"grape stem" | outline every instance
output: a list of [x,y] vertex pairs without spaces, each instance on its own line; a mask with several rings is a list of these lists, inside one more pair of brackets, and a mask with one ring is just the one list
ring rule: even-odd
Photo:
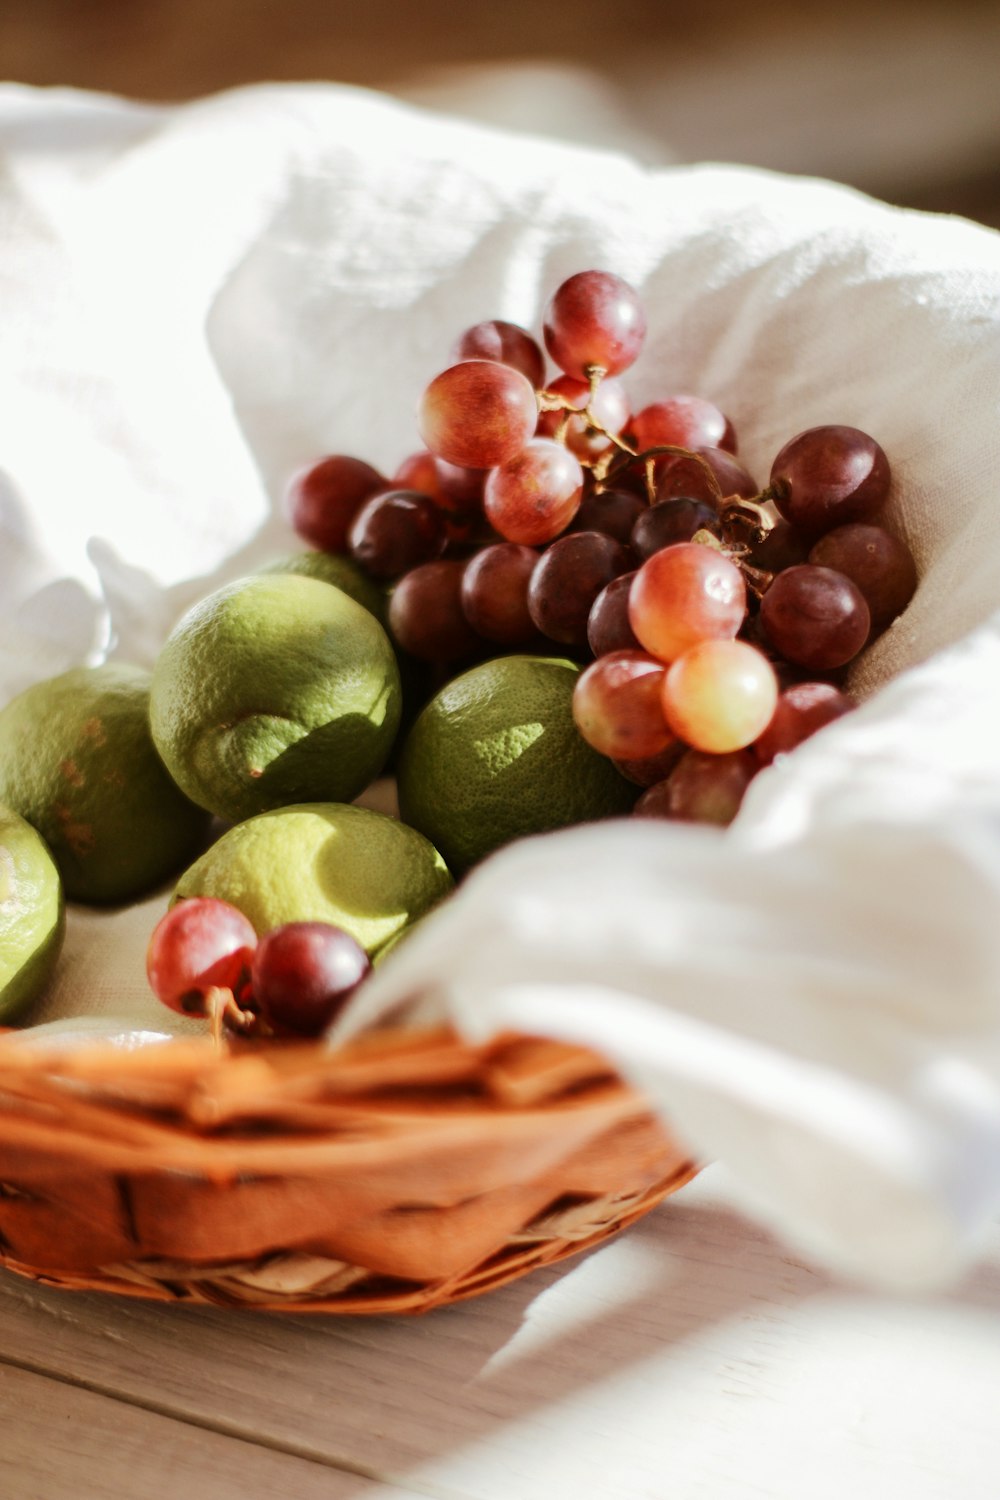
[[236,1002],[231,989],[213,986],[205,992],[205,1013],[210,1023],[211,1033],[216,1046],[221,1049],[222,1043],[222,1031],[225,1020],[229,1016],[239,1031],[248,1032],[252,1029],[257,1019],[253,1012],[243,1010]]
[[[725,536],[724,549],[741,568],[750,587],[760,598],[774,576],[745,562],[751,543],[762,541],[775,524],[775,518],[765,507],[768,501],[780,501],[788,495],[787,481],[780,478],[753,497],[725,496],[715,472],[703,455],[678,445],[665,444],[638,451],[619,435],[608,430],[594,413],[593,404],[606,370],[596,365],[585,368],[590,392],[583,408],[575,406],[567,396],[545,389],[535,392],[540,412],[560,411],[565,414],[553,436],[555,441],[565,443],[570,423],[575,416],[583,416],[589,432],[607,438],[610,446],[607,451],[590,464],[581,457],[582,465],[591,469],[598,495],[612,483],[617,473],[633,464],[643,464],[648,503],[656,503],[655,460],[661,456],[675,456],[691,460],[700,468],[712,491],[719,510]],[[697,534],[695,540],[706,541],[711,533]]]
[[736,558],[734,560],[742,573],[747,586],[758,600],[762,598],[774,581],[775,573],[757,567],[751,564],[744,558]]
[[750,537],[752,543],[762,541],[776,524],[774,516],[764,508],[759,496],[753,499],[749,499],[739,496],[732,496],[720,501],[720,513],[724,525],[731,530],[743,529]]

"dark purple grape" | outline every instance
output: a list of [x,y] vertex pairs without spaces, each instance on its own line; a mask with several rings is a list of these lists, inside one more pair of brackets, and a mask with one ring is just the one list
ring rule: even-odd
[[708,530],[713,536],[720,537],[722,528],[719,514],[715,507],[702,501],[686,498],[659,501],[642,511],[635,523],[631,536],[631,544],[638,558],[643,561],[664,548],[678,542],[689,542],[698,530]]
[[774,649],[789,661],[814,671],[826,671],[846,664],[861,650],[868,636],[870,623],[868,606],[856,585],[843,575],[831,569],[803,563],[776,575],[761,602],[760,619],[764,634]]
[[917,587],[917,569],[913,557],[905,543],[880,527],[863,523],[850,523],[830,531],[815,544],[808,555],[811,563],[835,569],[851,579],[863,594],[870,611],[872,637],[880,634],[907,606]]
[[[735,496],[752,499],[759,493],[759,486],[742,463],[726,447],[699,446],[695,450],[709,465],[715,475],[724,498]],[[713,497],[695,494],[695,498],[711,498]],[[682,493],[693,494],[688,489]]]
[[599,492],[595,490],[586,493],[571,524],[570,531],[597,531],[609,536],[626,546],[630,541],[632,529],[640,515],[648,508],[644,497],[634,492],[614,488]]
[[429,497],[416,491],[393,490],[375,496],[366,502],[353,521],[349,534],[350,551],[358,563],[375,579],[396,579],[410,569],[440,555],[446,543],[446,528],[443,514]]
[[379,472],[362,460],[344,455],[332,455],[300,470],[290,480],[285,497],[286,512],[293,527],[303,539],[318,549],[336,553],[346,550],[348,529],[364,503],[373,495],[387,487],[387,482]]
[[251,987],[256,1008],[269,1029],[279,1036],[317,1037],[328,1027],[372,967],[364,951],[348,933],[324,922],[290,922],[269,932],[259,941],[251,964]]
[[726,826],[736,817],[748,786],[760,767],[750,750],[739,750],[722,754],[712,754],[696,750],[687,750],[666,779],[648,788],[637,801],[633,810],[633,816],[661,818]]
[[747,560],[754,566],[767,572],[776,573],[807,561],[809,542],[793,525],[779,517],[761,541],[752,544]]
[[540,631],[550,639],[566,645],[586,646],[589,613],[597,596],[614,577],[631,569],[633,562],[632,553],[613,539],[598,532],[581,532],[563,536],[553,543],[536,564],[528,589],[528,608],[532,619]]
[[535,339],[518,325],[503,320],[495,319],[481,322],[465,330],[452,347],[451,358],[455,363],[475,359],[493,361],[508,365],[520,371],[529,381],[534,389],[542,389],[545,373],[544,356]]
[[482,468],[469,468],[450,463],[441,458],[435,460],[438,476],[438,491],[434,497],[444,509],[463,515],[481,510],[485,483],[489,470]]
[[872,437],[850,426],[830,425],[811,428],[796,436],[780,450],[771,468],[770,485],[776,487],[775,503],[783,517],[812,538],[850,521],[868,521],[886,501],[890,482],[890,467],[884,451]]
[[509,648],[522,648],[539,643],[539,633],[528,611],[527,597],[530,580],[540,556],[532,547],[510,542],[500,542],[482,549],[469,561],[463,577],[461,595],[463,610],[472,628],[484,639]]
[[393,591],[389,606],[389,624],[392,635],[401,648],[419,660],[431,663],[451,664],[470,659],[480,650],[481,641],[468,620],[462,607],[461,592],[466,562],[444,559],[423,564],[404,574]]
[[[740,462],[727,450],[710,446],[694,446],[689,454],[665,454],[656,456],[653,463],[654,502],[682,497],[700,500],[717,507],[722,500],[735,496],[751,499],[759,494],[759,486]],[[615,484],[647,497],[644,463],[632,463],[615,470]]]
[[823,682],[805,682],[791,685],[781,693],[770,723],[753,747],[758,760],[763,765],[768,765],[780,754],[788,753],[822,727],[854,708],[853,701],[831,684]]
[[628,613],[631,584],[636,575],[635,570],[614,577],[595,598],[588,617],[587,634],[588,644],[595,657],[622,650],[642,650],[641,645],[631,626]]

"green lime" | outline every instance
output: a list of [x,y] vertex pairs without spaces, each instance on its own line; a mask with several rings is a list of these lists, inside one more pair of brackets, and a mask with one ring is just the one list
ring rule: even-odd
[[191,858],[207,832],[208,820],[204,812],[188,801],[171,781],[151,741],[148,719],[150,673],[131,665],[108,663],[92,668],[79,668],[29,687],[0,711],[0,799],[34,826],[49,845],[68,899],[113,904],[129,901],[158,885]]
[[448,893],[453,883],[441,856],[420,833],[385,815],[348,804],[317,803],[284,808],[258,815],[230,829],[186,871],[177,884],[175,897],[210,896],[226,900],[242,911],[260,935],[288,921],[319,920],[344,928],[370,953],[374,952]]
[[11,810],[0,805],[0,1023],[10,1024],[39,993],[49,978],[62,944],[64,925],[62,887],[54,860],[39,833]]
[[378,775],[392,748],[400,716],[400,675],[389,639],[373,615],[341,591],[313,579],[286,573],[240,579],[205,598],[184,616],[169,637],[154,668],[151,697],[152,738],[176,782],[193,801],[232,822],[291,802],[350,801]]
[[291,574],[310,577],[337,587],[375,616],[384,627],[388,622],[388,597],[386,591],[372,580],[353,559],[347,556],[319,551],[304,551],[275,561],[260,569],[261,574]]
[[398,783],[401,817],[432,840],[456,874],[463,871],[497,848],[517,838],[578,823],[628,813],[636,792],[618,773],[611,762],[590,748],[576,731],[571,712],[572,693],[580,670],[570,661],[515,654],[475,666],[446,685],[423,710],[409,734],[400,757]]

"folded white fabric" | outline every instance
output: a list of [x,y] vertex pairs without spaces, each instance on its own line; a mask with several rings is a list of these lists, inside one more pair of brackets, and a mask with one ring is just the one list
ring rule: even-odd
[[[762,477],[783,441],[816,422],[854,423],[880,440],[894,466],[892,521],[914,550],[923,577],[912,606],[858,667],[855,685],[870,701],[762,776],[728,834],[674,826],[606,825],[533,840],[497,856],[387,964],[343,1028],[352,1031],[405,1003],[481,1035],[514,1025],[599,1046],[643,1086],[696,1149],[726,1161],[748,1202],[792,1241],[865,1278],[912,1286],[954,1273],[1000,1206],[1000,561],[994,521],[1000,452],[1000,237],[968,224],[896,211],[831,185],[718,166],[648,170],[623,157],[462,125],[351,89],[262,87],[170,110],[14,88],[0,89],[0,580],[2,695],[75,663],[112,656],[149,663],[179,610],[215,585],[294,545],[277,500],[288,472],[309,457],[338,449],[390,468],[417,445],[413,405],[463,326],[494,315],[536,327],[544,300],[566,274],[594,265],[635,283],[649,313],[650,339],[626,381],[636,403],[685,389],[715,399],[735,422],[745,462]],[[146,992],[141,954],[163,898],[122,913],[73,913],[65,958],[40,1019],[104,1010],[155,1027],[162,1019]]]

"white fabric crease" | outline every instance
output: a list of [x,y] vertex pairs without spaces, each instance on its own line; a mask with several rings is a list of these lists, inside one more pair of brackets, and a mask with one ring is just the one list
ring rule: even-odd
[[[1000,441],[1000,237],[964,222],[901,212],[828,184],[721,166],[649,169],[626,157],[458,123],[355,90],[319,85],[255,88],[171,109],[9,87],[0,90],[0,609],[0,688],[5,696],[51,672],[110,655],[149,663],[179,610],[212,587],[295,545],[279,506],[287,473],[314,454],[347,450],[389,469],[417,445],[414,400],[464,325],[497,315],[537,328],[545,298],[565,275],[590,265],[612,268],[638,286],[649,314],[649,343],[625,382],[636,404],[682,389],[715,399],[735,421],[744,458],[761,479],[784,440],[816,422],[856,423],[880,439],[894,467],[890,520],[915,550],[922,581],[912,605],[854,672],[866,705],[760,776],[730,832],[618,823],[554,835],[501,852],[394,955],[343,1022],[343,1035],[407,1005],[416,1016],[450,1016],[472,1036],[515,1025],[599,1046],[645,1088],[697,1151],[724,1159],[750,1207],[794,1243],[863,1278],[912,1287],[955,1274],[1000,1206],[1000,556],[995,533]],[[36,1020],[101,1013],[156,1031],[165,1020],[146,991],[142,955],[163,895],[121,913],[72,912],[65,958]]]

